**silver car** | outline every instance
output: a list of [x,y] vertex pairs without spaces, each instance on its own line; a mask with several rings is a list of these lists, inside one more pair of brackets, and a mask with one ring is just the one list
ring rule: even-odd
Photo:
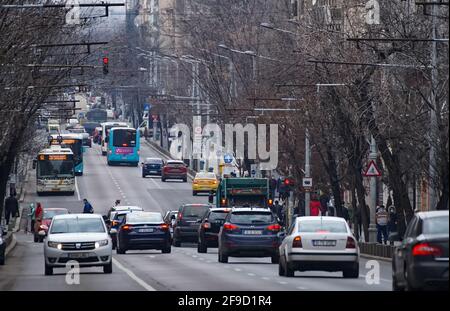
[[344,278],[359,278],[359,248],[355,238],[346,222],[343,218],[333,217],[300,217],[296,219],[279,248],[280,255],[279,266],[279,276],[293,277],[295,271],[307,271],[311,270],[332,272],[337,271],[342,271]]
[[49,229],[47,237],[44,242],[45,271],[45,275],[53,275],[53,268],[61,267],[65,267],[69,261],[77,261],[80,267],[85,267],[102,266],[104,273],[112,273],[112,242],[102,216],[94,214],[69,214],[65,215],[58,215],[54,217]]

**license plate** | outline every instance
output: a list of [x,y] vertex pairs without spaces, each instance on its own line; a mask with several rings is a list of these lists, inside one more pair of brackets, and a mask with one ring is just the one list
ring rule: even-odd
[[260,235],[262,234],[262,230],[245,230],[244,229],[243,234],[248,235]]
[[329,247],[336,246],[336,241],[334,240],[313,240],[313,246],[322,246]]
[[159,173],[155,170],[151,170],[150,173]]
[[139,229],[139,232],[142,233],[150,233],[154,232],[154,229],[152,228],[148,229]]
[[59,188],[52,188],[52,191],[59,191]]
[[88,253],[69,253],[68,257],[70,258],[77,259],[84,258],[88,258],[90,254]]

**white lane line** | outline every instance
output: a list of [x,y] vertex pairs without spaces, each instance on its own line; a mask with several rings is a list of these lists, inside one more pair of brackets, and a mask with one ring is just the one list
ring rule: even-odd
[[206,263],[212,263],[212,261],[208,260],[207,259]]
[[76,176],[75,178],[75,187],[78,199],[78,201],[81,201],[81,198],[78,186],[77,180],[78,180]]
[[197,258],[202,261],[206,260],[205,259],[201,257]]
[[266,280],[270,280],[270,278],[268,277],[263,277],[260,279]]
[[307,290],[307,288],[300,286],[298,286],[297,289],[302,290]]
[[233,269],[238,272],[242,271],[242,269],[237,268]]
[[147,256],[150,258],[156,258],[154,257],[156,256],[152,255]]
[[247,273],[248,276],[255,276],[255,274],[253,273]]
[[195,255],[192,255],[193,258],[197,258],[199,256]]
[[277,282],[282,285],[284,285],[288,284],[288,282],[282,281]]
[[115,259],[113,257],[112,261],[117,267],[126,273],[129,277],[135,281],[145,289],[145,290],[150,291],[155,291],[157,290],[138,277],[130,270],[126,268]]

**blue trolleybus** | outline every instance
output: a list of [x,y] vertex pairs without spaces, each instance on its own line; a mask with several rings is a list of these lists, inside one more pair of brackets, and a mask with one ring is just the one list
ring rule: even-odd
[[75,175],[83,175],[83,154],[84,150],[83,143],[83,137],[81,134],[71,133],[66,133],[62,134],[55,134],[51,135],[51,145],[59,145],[64,148],[69,148],[72,150],[73,154],[74,167]]
[[139,131],[133,128],[118,127],[114,127],[110,129],[109,134],[106,139],[107,147],[107,161],[108,165],[119,164],[130,164],[134,166],[138,166],[139,162],[140,136]]

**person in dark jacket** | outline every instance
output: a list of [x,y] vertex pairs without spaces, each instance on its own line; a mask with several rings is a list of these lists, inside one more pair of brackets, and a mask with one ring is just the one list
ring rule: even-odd
[[9,220],[10,222],[11,217],[19,217],[19,205],[18,201],[13,193],[11,193],[9,197],[5,200],[5,215],[6,225],[9,225]]
[[92,206],[88,201],[87,199],[83,199],[84,204],[83,213],[92,214],[94,213],[94,210]]

